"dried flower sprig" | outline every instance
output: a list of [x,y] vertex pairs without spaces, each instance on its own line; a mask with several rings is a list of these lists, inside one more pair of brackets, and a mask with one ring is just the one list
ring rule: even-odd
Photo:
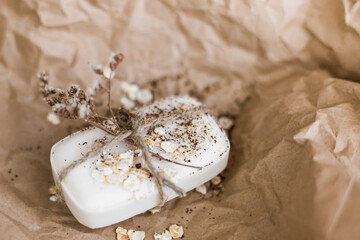
[[[115,75],[115,71],[117,67],[123,59],[123,54],[112,54],[108,66],[104,68],[100,65],[90,65],[94,73],[101,76],[101,79],[107,83],[107,88],[102,85],[101,82],[97,82],[92,88],[89,88],[85,91],[78,85],[73,84],[66,90],[49,86],[48,77],[44,72],[39,73],[40,85],[40,90],[45,99],[52,108],[53,111],[61,117],[71,119],[79,119],[84,121],[91,125],[102,129],[112,135],[116,136],[120,131],[120,127],[111,106],[111,80]],[[99,115],[95,108],[94,98],[100,90],[106,90],[108,94],[108,107],[112,117],[108,117]]]
[[[88,153],[82,158],[75,161],[60,172],[56,184],[58,190],[61,191],[60,183],[71,170],[86,160],[88,156],[96,155],[105,147],[113,141],[117,141],[129,139],[137,145],[139,149],[144,152],[143,157],[144,166],[147,166],[159,187],[160,199],[159,208],[163,205],[167,199],[163,191],[163,187],[167,186],[172,189],[181,197],[186,195],[185,191],[177,186],[162,175],[158,173],[151,163],[149,150],[147,147],[141,134],[149,127],[149,123],[143,116],[125,109],[113,109],[111,103],[111,81],[114,77],[117,66],[122,62],[124,58],[122,54],[112,54],[109,59],[108,66],[104,67],[101,65],[89,65],[94,73],[100,76],[100,81],[90,88],[85,91],[77,85],[72,85],[66,90],[49,86],[48,77],[44,72],[39,74],[40,84],[40,90],[45,99],[52,108],[53,112],[64,118],[73,119],[79,119],[84,121],[91,125],[101,129],[116,137],[109,142],[103,144],[93,151]],[[111,116],[109,117],[100,115],[95,108],[94,98],[100,90],[105,90],[108,95],[108,108]],[[101,83],[105,81],[106,87]]]

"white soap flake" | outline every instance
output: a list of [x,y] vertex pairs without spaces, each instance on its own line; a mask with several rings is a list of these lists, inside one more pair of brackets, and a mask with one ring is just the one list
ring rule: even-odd
[[102,174],[105,176],[106,176],[112,173],[113,172],[111,168],[110,167],[106,167],[102,170]]
[[156,208],[158,207],[148,210],[150,212],[153,214],[160,212],[160,208]]
[[164,128],[162,127],[158,127],[154,129],[155,130],[153,131],[161,136],[165,134],[166,133]]
[[142,104],[146,104],[152,101],[153,97],[153,96],[150,90],[146,89],[144,89],[139,91],[138,91],[136,96],[136,100]]
[[54,125],[56,125],[60,124],[60,118],[53,112],[49,112],[47,115],[47,121]]
[[171,237],[175,239],[180,238],[183,236],[183,227],[176,224],[174,224],[169,227],[169,230]]
[[143,231],[136,231],[131,229],[128,231],[128,235],[130,239],[131,240],[143,240],[145,237],[145,232]]
[[117,240],[129,240],[129,236],[128,235],[127,230],[121,227],[117,227],[119,228],[116,228]]
[[162,233],[161,238],[162,236],[161,240],[171,240],[172,238],[171,233],[167,230],[166,230]]
[[163,234],[155,233],[154,236],[154,240],[163,240],[162,235]]
[[161,148],[167,153],[171,153],[175,152],[178,148],[179,147],[178,144],[172,142],[166,141],[162,142],[161,143]]
[[197,187],[196,186],[196,191],[204,195],[206,195],[207,191],[207,187],[203,184],[201,185]]
[[55,195],[51,195],[53,196],[50,196],[49,200],[55,202],[57,201],[57,197]]
[[234,125],[234,121],[230,118],[225,116],[221,117],[219,119],[219,124],[224,130],[228,130]]
[[215,177],[211,179],[211,183],[214,185],[219,185],[220,184],[222,180],[220,176],[215,176]]
[[138,157],[142,157],[143,153],[144,152],[140,149],[137,149],[134,151],[135,155],[136,153]]
[[176,178],[177,172],[175,169],[171,168],[164,168],[163,171],[164,174],[167,179],[174,180],[175,176]]
[[136,175],[132,175],[132,174],[124,181],[123,185],[124,189],[128,191],[135,191],[139,189],[140,185],[140,180]]
[[134,108],[135,106],[135,102],[131,100],[126,97],[122,97],[120,100],[121,105],[126,109],[129,109],[127,110]]

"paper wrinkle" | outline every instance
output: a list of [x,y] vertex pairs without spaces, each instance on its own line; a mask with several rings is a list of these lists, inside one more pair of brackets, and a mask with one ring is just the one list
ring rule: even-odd
[[360,24],[359,20],[360,16],[360,2],[356,0],[343,0],[344,7],[345,13],[345,18],[346,24],[353,28],[359,35],[360,33]]
[[[116,226],[136,229],[138,225],[150,236],[155,232],[161,232],[173,222],[185,227],[185,238],[193,239],[360,239],[360,209],[358,202],[360,195],[359,173],[360,129],[360,87],[358,83],[360,75],[360,3],[353,0],[333,1],[283,0],[186,2],[170,1],[43,1],[25,0],[21,5],[11,0],[0,1],[0,73],[1,105],[0,172],[0,234],[5,239],[81,239],[113,239]],[[129,81],[154,90],[154,95],[158,98],[174,94],[189,94],[197,97],[217,113],[235,116],[236,125],[231,133],[232,151],[224,182],[225,190],[219,197],[201,196],[196,192],[189,193],[186,199],[170,201],[161,212],[154,215],[146,213],[112,226],[97,230],[91,230],[79,224],[64,205],[50,202],[48,189],[53,183],[49,161],[49,152],[52,145],[70,133],[82,127],[78,122],[64,121],[57,127],[46,121],[46,115],[50,110],[38,92],[37,71],[48,69],[52,85],[66,88],[71,82],[86,86],[93,83],[94,78],[86,63],[104,63],[111,51],[120,51],[126,56],[114,80],[114,105],[119,104],[119,93],[117,85],[120,81]],[[185,213],[185,208],[192,208],[192,214]]]

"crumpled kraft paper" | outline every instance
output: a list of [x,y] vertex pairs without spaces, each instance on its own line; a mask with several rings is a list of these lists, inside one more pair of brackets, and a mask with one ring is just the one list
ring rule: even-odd
[[[115,239],[115,228],[119,226],[146,231],[149,240],[155,232],[161,232],[173,222],[184,226],[185,239],[356,239],[360,237],[359,181],[360,117],[360,83],[360,3],[355,0],[302,0],[286,1],[276,0],[236,1],[114,1],[86,0],[74,1],[46,0],[42,1],[28,0],[19,1],[3,0],[0,4],[0,132],[0,235],[2,239]],[[49,160],[50,148],[54,143],[83,126],[81,123],[63,120],[59,126],[54,126],[45,120],[49,110],[38,91],[39,84],[36,75],[41,70],[48,70],[51,84],[65,88],[72,82],[85,86],[93,83],[94,76],[88,68],[87,62],[104,63],[111,51],[124,53],[125,59],[117,72],[113,91],[114,105],[119,104],[116,87],[120,81],[129,81],[153,89],[157,98],[174,94],[189,94],[198,98],[219,114],[235,116],[236,124],[231,133],[232,151],[228,169],[224,173],[225,191],[219,197],[203,196],[193,191],[185,198],[171,201],[157,214],[146,213],[106,228],[91,230],[79,224],[64,205],[49,201],[48,189],[53,183]]]

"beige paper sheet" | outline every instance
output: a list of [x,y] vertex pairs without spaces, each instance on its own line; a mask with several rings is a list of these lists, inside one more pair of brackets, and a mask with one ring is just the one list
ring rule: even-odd
[[[115,228],[119,226],[147,231],[147,240],[156,232],[161,232],[172,223],[183,224],[186,239],[360,239],[360,179],[360,83],[360,27],[360,2],[355,0],[314,0],[165,1],[147,1],[87,0],[71,1],[49,0],[1,0],[0,5],[0,188],[0,239],[87,239],[102,240],[115,239]],[[197,192],[189,193],[187,198],[170,201],[160,213],[153,215],[146,213],[106,228],[91,230],[79,224],[64,205],[49,201],[48,189],[53,183],[49,161],[50,148],[57,141],[81,127],[81,123],[64,120],[59,126],[54,126],[45,120],[49,109],[38,93],[37,71],[48,70],[52,84],[63,88],[73,82],[85,86],[93,82],[94,76],[88,69],[87,62],[104,62],[111,51],[120,51],[126,56],[117,73],[116,83],[125,80],[153,88],[157,98],[173,94],[189,94],[198,98],[219,113],[236,117],[236,124],[231,133],[232,150],[229,167],[224,174],[225,192],[218,197],[203,197]]]

